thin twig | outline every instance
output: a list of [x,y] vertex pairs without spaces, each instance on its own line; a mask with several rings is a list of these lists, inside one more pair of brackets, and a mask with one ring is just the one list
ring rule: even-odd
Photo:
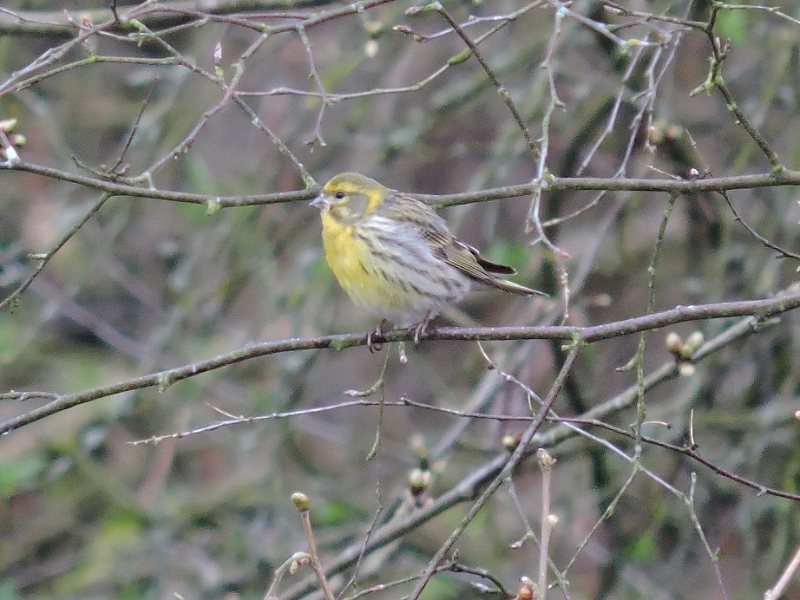
[[35,255],[32,257],[38,262],[34,270],[15,290],[0,302],[0,311],[14,306],[19,300],[22,295],[38,276],[52,258],[100,209],[111,196],[105,193],[101,195],[100,200],[93,204],[80,220],[75,223],[46,253]]
[[547,583],[547,568],[549,560],[549,540],[555,521],[550,512],[551,494],[552,468],[556,462],[544,448],[540,448],[536,454],[538,464],[542,473],[542,487],[541,496],[542,500],[541,513],[541,528],[539,565],[538,574],[538,590],[542,600],[546,599]]
[[[474,341],[479,340],[558,339],[590,343],[684,322],[708,319],[753,316],[760,322],[800,307],[800,290],[761,300],[742,301],[704,305],[682,306],[670,310],[602,325],[583,327],[572,326],[441,328],[424,333],[421,339]],[[156,387],[162,390],[182,380],[258,357],[292,351],[331,348],[341,349],[366,345],[364,333],[347,334],[285,340],[255,344],[209,359],[82,392],[60,396],[54,401],[0,424],[0,435],[4,434],[62,411],[98,399],[137,389]],[[373,342],[384,343],[411,340],[413,333],[404,328],[383,333],[373,338]]]
[[538,151],[537,146],[528,128],[510,96],[508,90],[502,85],[497,76],[481,54],[477,46],[464,29],[451,17],[438,0],[435,0],[432,5],[435,9],[449,24],[469,48],[496,88],[499,94],[511,113],[514,119],[528,144],[530,150],[535,157]]
[[310,519],[310,500],[305,494],[298,492],[292,494],[292,501],[300,513],[311,559],[311,564],[326,600],[336,600],[330,588],[324,571],[321,565],[316,546],[313,530]]
[[531,441],[543,422],[548,412],[558,396],[567,377],[570,372],[582,346],[580,340],[575,340],[560,370],[543,402],[543,406],[521,436],[519,444],[501,470],[487,486],[470,508],[459,524],[431,558],[416,587],[410,596],[411,600],[417,600],[436,571],[437,567],[452,548],[462,533],[488,501],[505,479],[511,476],[517,465],[523,458]]
[[764,246],[777,252],[780,258],[791,258],[800,261],[800,254],[795,253],[785,249],[772,242],[760,234],[742,219],[734,207],[728,195],[724,190],[720,190],[718,193],[723,196],[736,221],[740,223],[748,232]]
[[795,573],[800,569],[800,547],[798,547],[776,583],[773,587],[765,592],[764,600],[777,600],[781,595],[790,582]]

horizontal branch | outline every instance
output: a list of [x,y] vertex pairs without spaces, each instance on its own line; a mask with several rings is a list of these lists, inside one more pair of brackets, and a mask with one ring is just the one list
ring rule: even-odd
[[[752,327],[774,316],[800,307],[800,290],[761,300],[729,302],[697,306],[679,306],[670,310],[606,324],[584,327],[565,326],[517,327],[480,327],[468,328],[444,327],[429,331],[421,336],[421,340],[499,341],[545,339],[559,339],[574,343],[590,343],[686,322],[709,319],[740,317],[753,317]],[[134,390],[155,387],[162,391],[174,383],[204,373],[259,357],[286,352],[327,348],[342,349],[366,345],[366,334],[343,334],[310,338],[303,338],[250,344],[240,349],[206,360],[73,394],[57,395],[55,400],[0,424],[0,436],[64,410],[98,399]],[[379,344],[412,340],[415,331],[402,329],[372,336],[372,344]],[[26,392],[8,392],[1,397],[15,398]]]
[[[240,206],[261,205],[308,200],[320,193],[318,188],[264,194],[233,196],[216,196],[158,189],[131,184],[130,179],[120,180],[77,174],[33,163],[19,162],[12,164],[0,162],[0,171],[16,171],[30,173],[56,180],[70,182],[107,193],[112,196],[127,196],[204,205],[216,209]],[[551,177],[543,184],[546,191],[649,191],[685,195],[714,191],[724,191],[784,186],[800,186],[800,171],[787,170],[777,174],[759,174],[687,180],[677,179],[652,179],[579,177],[569,178]],[[413,194],[417,197],[436,207],[450,206],[531,195],[536,187],[531,183],[456,194],[440,195]]]
[[111,179],[82,175],[31,163],[20,162],[11,166],[0,162],[0,171],[18,171],[30,173],[61,181],[73,183],[107,193],[111,196],[126,196],[195,204],[220,208],[239,206],[258,205],[308,200],[319,194],[319,189],[312,189],[256,195],[230,196],[225,197],[157,189]]
[[[66,37],[74,35],[78,28],[75,23],[85,21],[92,23],[106,22],[114,19],[112,11],[108,8],[53,11],[13,11],[0,8],[0,36],[32,35],[37,36]],[[331,4],[331,0],[208,0],[202,4],[202,14],[221,15],[262,11],[294,10]],[[199,11],[197,0],[184,0],[158,4],[162,10],[154,10],[139,18],[148,28],[171,27],[196,19]],[[121,15],[140,6],[140,4],[117,6],[117,13]]]
[[[800,171],[786,170],[776,174],[770,173],[722,177],[713,177],[693,179],[659,179],[580,177],[564,178],[552,176],[542,184],[545,191],[646,191],[685,195],[716,191],[723,191],[780,186],[800,186]],[[440,196],[430,196],[418,195],[422,199],[428,201],[438,207],[466,204],[485,200],[524,196],[532,194],[535,187],[532,183],[482,191]]]

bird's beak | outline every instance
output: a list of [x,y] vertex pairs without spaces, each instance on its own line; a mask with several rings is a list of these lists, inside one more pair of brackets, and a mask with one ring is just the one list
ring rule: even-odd
[[317,208],[321,210],[328,206],[329,200],[327,196],[323,193],[322,193],[310,202],[310,206]]

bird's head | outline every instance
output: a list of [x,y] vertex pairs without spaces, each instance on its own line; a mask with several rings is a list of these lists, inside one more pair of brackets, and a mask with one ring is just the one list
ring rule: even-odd
[[390,190],[371,178],[355,173],[342,173],[335,176],[325,184],[320,195],[311,202],[311,206],[318,208],[324,212],[329,212],[332,217],[341,223],[352,224],[368,216],[378,208],[390,194]]

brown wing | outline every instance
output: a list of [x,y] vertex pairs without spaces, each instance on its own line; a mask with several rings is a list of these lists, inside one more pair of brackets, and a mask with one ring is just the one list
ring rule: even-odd
[[430,206],[419,200],[394,192],[376,212],[387,218],[392,218],[414,225],[415,229],[431,249],[434,255],[453,267],[459,270],[475,281],[516,294],[527,295],[547,295],[540,292],[503,279],[498,275],[513,275],[517,271],[509,266],[488,261],[474,248],[457,240],[449,230],[446,223]]
[[482,268],[491,273],[506,275],[514,275],[518,272],[513,267],[506,265],[492,262],[482,257],[475,247],[467,246],[468,250],[472,253],[475,259]]
[[523,295],[541,295],[546,296],[547,294],[518,284],[498,276],[501,275],[512,275],[516,273],[515,269],[509,266],[489,261],[480,255],[476,249],[453,238],[451,244],[444,248],[446,262],[457,268],[473,279],[487,285],[512,293]]
[[541,292],[498,277],[516,274],[516,270],[510,266],[490,261],[481,256],[477,249],[457,240],[449,231],[429,230],[424,233],[426,239],[432,247],[435,254],[448,264],[456,268],[471,278],[481,283],[509,292],[522,295],[548,295]]

